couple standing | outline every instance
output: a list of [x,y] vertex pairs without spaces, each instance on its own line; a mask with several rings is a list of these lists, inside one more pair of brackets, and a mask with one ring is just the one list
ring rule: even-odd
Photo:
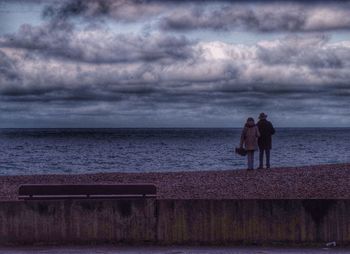
[[243,148],[243,143],[247,152],[248,166],[248,170],[254,170],[254,153],[257,149],[257,145],[259,148],[259,169],[263,169],[263,165],[264,153],[266,157],[266,168],[270,168],[270,153],[272,140],[271,136],[276,132],[271,122],[267,121],[267,115],[264,113],[260,113],[259,120],[257,124],[255,124],[254,119],[251,117],[248,118],[241,135],[240,148]]

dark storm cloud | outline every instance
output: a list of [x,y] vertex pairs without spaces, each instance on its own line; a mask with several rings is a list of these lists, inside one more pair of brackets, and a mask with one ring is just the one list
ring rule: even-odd
[[[23,47],[18,52],[18,44],[11,47],[6,44],[1,55],[2,66],[0,70],[3,80],[13,77],[22,77],[22,79],[2,86],[0,90],[2,95],[13,101],[130,101],[130,98],[140,98],[140,100],[169,102],[173,101],[206,103],[211,98],[204,96],[210,94],[233,96],[242,96],[246,94],[253,98],[253,93],[257,93],[263,96],[268,95],[309,94],[313,91],[325,91],[335,94],[338,89],[344,89],[344,85],[349,83],[350,75],[347,70],[350,65],[350,45],[336,44],[331,44],[326,36],[289,36],[280,40],[264,41],[255,46],[243,47],[239,45],[223,43],[200,43],[188,45],[189,51],[196,52],[183,59],[175,59],[165,62],[161,60],[132,62],[128,61],[103,64],[96,64],[105,61],[104,56],[99,54],[93,61],[83,62],[79,59],[69,62],[46,53],[49,50],[45,47]],[[30,53],[40,55],[42,50],[49,58],[24,57]],[[121,47],[117,52],[125,50],[124,45],[116,44]],[[148,53],[152,53],[155,47],[150,47]],[[87,42],[83,47],[90,48]],[[62,45],[61,52],[66,50]],[[175,42],[174,48],[178,47]]]
[[303,4],[302,2],[275,2],[271,1],[263,3],[257,3],[253,6],[246,3],[237,3],[229,4],[225,3],[220,7],[214,7],[208,8],[201,6],[194,6],[190,8],[179,10],[175,10],[164,16],[159,23],[160,28],[164,30],[184,30],[184,31],[201,29],[220,30],[228,31],[233,30],[240,30],[258,32],[283,32],[287,31],[312,32],[317,31],[350,30],[350,18],[348,14],[350,10],[350,3],[346,2],[330,5],[326,3]]
[[284,2],[270,1],[161,1],[121,0],[117,1],[109,0],[76,0],[56,2],[47,6],[43,12],[43,16],[55,20],[61,20],[78,17],[83,17],[86,21],[93,22],[99,19],[110,18],[116,21],[127,22],[152,21],[155,19],[160,18],[158,26],[164,30],[194,30],[199,29],[222,30],[226,31],[231,30],[243,30],[265,32],[272,32],[299,31],[304,32],[317,31],[350,30],[350,19],[348,14],[350,10],[350,1],[335,1],[331,2],[317,1],[304,2],[302,1],[288,1]]
[[7,47],[27,49],[37,55],[62,57],[77,61],[82,61],[94,63],[111,63],[141,61],[157,61],[163,59],[184,59],[191,56],[192,52],[190,46],[192,43],[183,36],[159,35],[155,36],[147,35],[123,34],[115,34],[108,30],[104,29],[94,29],[76,30],[71,23],[63,22],[53,22],[40,26],[22,25],[17,33],[5,36],[0,42],[0,47]]
[[55,20],[60,20],[78,17],[82,17],[89,22],[95,22],[100,19],[108,18],[116,21],[127,22],[136,22],[145,21],[152,22],[160,17],[159,27],[164,30],[181,30],[186,31],[199,29],[222,30],[226,31],[233,30],[243,30],[265,32],[274,32],[297,31],[303,32],[318,31],[350,30],[350,18],[348,14],[350,10],[350,1],[335,1],[331,3],[324,1],[286,1],[282,2],[274,1],[161,1],[123,0],[116,1],[110,0],[75,0],[57,2],[47,6],[43,12],[44,17]]
[[301,38],[297,36],[289,36],[281,43],[268,47],[260,46],[258,50],[258,57],[265,63],[271,65],[288,65],[292,64],[297,65],[306,65],[313,69],[324,68],[334,68],[336,69],[343,68],[345,63],[349,63],[350,52],[341,48],[330,48],[324,47],[330,39],[324,35],[319,35],[317,36],[307,37]]
[[[128,123],[132,125],[137,122],[151,124],[153,119],[169,125],[183,118],[187,121],[200,121],[225,122],[226,116],[245,117],[252,112],[269,111],[279,117],[278,112],[293,112],[303,116],[307,115],[316,122],[323,114],[335,117],[349,116],[350,96],[350,41],[334,42],[328,35],[313,33],[303,33],[296,35],[280,36],[276,39],[261,41],[253,45],[220,42],[215,38],[211,41],[192,41],[183,36],[164,34],[154,31],[147,33],[119,33],[98,23],[93,26],[86,25],[86,20],[76,22],[67,17],[101,18],[108,17],[121,21],[144,20],[133,6],[148,9],[144,15],[156,16],[161,14],[162,30],[195,29],[233,30],[236,26],[253,31],[326,31],[340,28],[339,17],[345,25],[348,19],[342,15],[347,3],[337,3],[326,10],[321,2],[316,6],[308,5],[301,10],[302,2],[284,5],[272,14],[270,8],[278,3],[270,1],[267,5],[255,1],[256,6],[248,8],[242,1],[232,5],[228,2],[216,2],[213,9],[207,8],[212,2],[205,2],[200,8],[188,2],[173,9],[151,9],[159,5],[167,6],[174,2],[140,1],[103,1],[108,8],[101,11],[100,1],[67,1],[58,3],[59,8],[45,14],[51,17],[39,26],[24,25],[15,33],[0,37],[0,98],[3,103],[0,109],[10,120],[12,112],[20,112],[13,121],[18,122],[21,115],[29,122],[39,118],[51,123],[73,123],[78,120],[84,123],[92,123],[94,118],[100,123]],[[322,12],[337,14],[337,18],[331,20],[328,15],[321,16]],[[115,9],[115,3],[124,5]],[[171,27],[168,18],[175,22]],[[184,27],[177,27],[180,20]],[[29,107],[18,107],[25,104]],[[225,9],[221,5],[230,6]]]
[[9,82],[14,81],[18,81],[20,78],[18,74],[18,70],[16,68],[15,63],[11,58],[7,57],[5,53],[3,53],[0,49],[0,81],[2,81],[1,83]]
[[88,18],[101,18],[108,17],[116,20],[129,22],[130,21],[142,20],[148,17],[160,14],[168,6],[160,1],[127,0],[120,0],[116,1],[112,0],[74,0],[72,1],[62,1],[58,3],[57,2],[50,5],[47,5],[43,12],[43,16],[46,18],[55,19],[62,19],[78,17]]

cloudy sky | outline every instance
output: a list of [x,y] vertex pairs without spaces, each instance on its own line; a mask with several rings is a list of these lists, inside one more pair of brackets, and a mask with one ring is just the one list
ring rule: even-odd
[[32,0],[22,1],[0,0],[0,127],[240,127],[248,116],[256,117],[263,110],[277,127],[350,127],[350,1],[234,1],[96,0],[48,1]]

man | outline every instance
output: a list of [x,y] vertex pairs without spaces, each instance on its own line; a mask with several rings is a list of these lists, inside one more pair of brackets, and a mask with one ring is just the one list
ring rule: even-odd
[[263,169],[263,164],[264,154],[265,152],[266,160],[266,169],[270,168],[270,151],[272,147],[272,140],[271,136],[275,133],[275,130],[271,122],[270,123],[267,119],[266,120],[267,116],[265,113],[260,113],[259,118],[259,120],[257,124],[260,134],[260,136],[258,140],[259,154],[259,169]]

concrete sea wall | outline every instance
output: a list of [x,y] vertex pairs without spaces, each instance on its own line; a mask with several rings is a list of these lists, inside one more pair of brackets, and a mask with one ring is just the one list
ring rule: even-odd
[[0,244],[24,244],[45,243],[49,244],[62,243],[97,243],[120,242],[130,242],[135,243],[139,242],[156,241],[156,231],[155,200],[145,199],[111,200],[62,200],[3,202],[0,203]]
[[308,243],[322,243],[332,241],[346,244],[350,242],[350,201],[346,200],[191,200],[164,200],[159,202],[158,235],[158,241],[165,243],[209,243],[213,244],[232,243],[258,244],[285,243],[299,244]]
[[350,243],[350,200],[332,200],[316,199],[304,200],[298,199],[278,200],[210,200],[206,199],[190,200],[121,199],[117,200],[53,200],[0,202],[0,244],[31,244],[42,243],[46,244],[69,243],[79,244],[90,243],[130,243],[141,244],[145,243],[168,244],[264,244],[284,243],[293,244],[299,244],[322,243],[332,241],[346,245]]

